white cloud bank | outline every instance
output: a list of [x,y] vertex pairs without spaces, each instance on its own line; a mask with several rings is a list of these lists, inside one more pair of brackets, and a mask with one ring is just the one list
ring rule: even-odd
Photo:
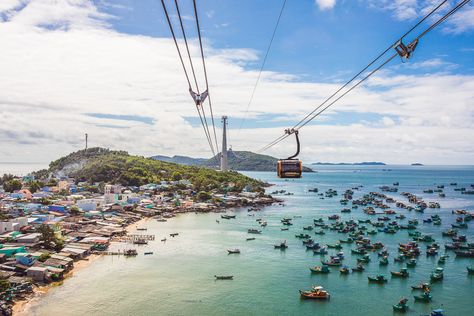
[[316,3],[320,10],[328,10],[333,8],[336,4],[336,0],[315,0]]
[[[118,33],[107,25],[110,18],[86,0],[57,1],[49,0],[26,1],[10,1],[10,6],[4,6],[0,16],[7,17],[0,25],[2,48],[0,87],[0,161],[47,161],[83,147],[83,134],[88,133],[91,146],[104,146],[146,156],[156,154],[185,154],[195,156],[210,156],[201,127],[192,127],[183,117],[196,115],[172,41],[166,38],[156,38]],[[348,161],[379,160],[392,163],[405,163],[420,161],[425,163],[470,164],[474,163],[474,148],[471,136],[474,123],[474,75],[394,75],[386,70],[362,88],[356,90],[326,114],[330,117],[338,112],[357,113],[377,113],[381,122],[371,124],[323,125],[308,126],[301,130],[302,156],[306,161]],[[296,81],[292,75],[267,71],[263,74],[248,117],[265,120],[286,117],[295,122],[311,110],[338,86],[334,84]],[[244,69],[246,64],[255,62],[256,52],[244,49],[221,50],[206,46],[208,66],[215,116],[229,115],[231,120],[241,118],[258,72]],[[229,143],[237,150],[256,150],[279,135],[283,128],[243,129],[239,134],[231,130]],[[269,150],[268,154],[286,156],[294,151],[293,141],[288,141]],[[146,121],[96,118],[85,113],[148,117]],[[192,43],[193,55],[199,55],[196,45]]]

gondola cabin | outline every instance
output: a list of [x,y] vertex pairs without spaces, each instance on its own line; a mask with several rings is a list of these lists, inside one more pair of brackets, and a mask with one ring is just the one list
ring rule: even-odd
[[301,178],[302,172],[302,163],[300,160],[296,159],[281,159],[283,160],[278,160],[277,167],[277,173],[278,177],[283,178]]

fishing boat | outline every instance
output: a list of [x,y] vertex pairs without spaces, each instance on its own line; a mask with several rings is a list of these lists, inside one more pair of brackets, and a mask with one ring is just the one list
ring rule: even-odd
[[175,237],[179,235],[179,233],[171,233],[170,235],[171,237]]
[[438,260],[438,264],[443,264],[447,261],[445,260],[450,256],[446,255],[442,255]]
[[303,230],[313,230],[313,227],[311,226],[307,226],[303,227]]
[[328,261],[321,260],[321,263],[326,266],[341,266],[342,264],[341,259],[338,257],[333,257]]
[[248,229],[248,233],[251,234],[261,234],[261,230],[255,229]]
[[144,255],[153,255],[153,252],[145,252]]
[[445,310],[439,309],[435,309],[434,311],[433,309],[430,315],[431,316],[445,316],[444,311]]
[[138,239],[133,240],[133,244],[141,245],[145,245],[148,244],[148,241],[142,238],[138,238]]
[[345,240],[341,240],[340,238],[339,243],[353,243],[354,240],[350,237],[349,237]]
[[290,229],[288,228],[281,228],[281,231],[287,231]]
[[357,263],[361,264],[362,263],[369,263],[371,260],[369,256],[370,255],[364,255],[363,258],[359,258],[357,259]]
[[425,302],[427,303],[431,301],[432,300],[432,296],[429,291],[425,292],[421,295],[418,295],[414,296],[415,301],[421,302]]
[[214,276],[216,280],[233,280],[233,276],[231,275],[216,275]]
[[289,247],[288,246],[286,243],[286,241],[285,241],[283,242],[282,242],[279,244],[274,245],[275,250],[276,249],[284,250]]
[[455,251],[456,256],[459,257],[463,257],[474,258],[474,250],[464,251],[457,251],[459,250]]
[[368,252],[366,250],[361,248],[362,249],[351,249],[351,253],[353,254],[360,255],[364,255]]
[[409,273],[406,268],[403,268],[399,271],[391,271],[391,273],[392,277],[396,277],[405,278],[409,277]]
[[323,290],[323,287],[319,286],[315,287],[312,287],[314,288],[310,291],[306,291],[300,290],[299,291],[301,298],[308,299],[318,299],[327,300],[330,298],[330,294],[327,291]]
[[338,249],[342,249],[342,245],[338,243],[334,244],[329,244],[325,245],[328,247],[326,248]]
[[468,274],[474,274],[474,267],[467,267]]
[[308,240],[304,240],[302,241],[303,245],[310,245],[314,243],[314,240],[312,239],[306,239]]
[[237,249],[229,249],[227,250],[228,254],[238,254],[242,253],[240,251],[240,249],[235,248]]
[[146,228],[137,228],[137,231],[145,231],[148,229]]
[[303,239],[309,239],[311,236],[307,234],[299,233],[301,234],[295,235],[296,238]]
[[322,230],[318,230],[320,231],[315,231],[315,234],[318,235],[323,235],[326,233]]
[[137,256],[138,254],[137,250],[133,249],[129,249],[124,251],[124,256],[128,257],[131,256]]
[[168,239],[164,238],[160,240],[163,242],[167,242],[165,241]]
[[344,267],[341,267],[339,271],[340,271],[341,274],[349,274],[350,272],[349,268],[346,266],[342,266]]
[[384,256],[386,257],[382,257],[384,258],[380,259],[379,264],[383,266],[384,266],[389,264],[388,257]]
[[352,272],[363,272],[365,269],[362,265],[358,264],[357,267],[353,268],[352,267]]
[[232,215],[225,214],[221,215],[221,218],[224,219],[235,219],[236,217],[236,215]]
[[430,288],[430,284],[428,283],[418,283],[420,284],[413,286],[412,284],[411,289],[414,290],[423,290],[425,292],[429,292]]
[[437,267],[430,275],[431,282],[432,281],[441,281],[443,278],[443,268],[439,267]]
[[388,282],[384,275],[380,274],[379,273],[376,277],[372,277],[368,276],[368,279],[369,283],[377,283],[382,284]]
[[314,267],[310,267],[311,272],[317,274],[326,274],[331,272],[327,266],[316,266]]
[[406,263],[407,267],[415,267],[417,263],[417,260],[413,258],[412,258]]
[[323,255],[328,253],[327,249],[323,247],[324,248],[314,249],[313,250],[313,254],[316,254]]
[[163,218],[157,218],[156,221],[161,222],[167,222],[167,219]]
[[249,237],[251,238],[246,238],[246,241],[256,240],[255,239],[254,237]]
[[406,312],[409,308],[407,304],[408,300],[409,299],[403,298],[397,303],[398,304],[393,305],[393,310],[399,312]]

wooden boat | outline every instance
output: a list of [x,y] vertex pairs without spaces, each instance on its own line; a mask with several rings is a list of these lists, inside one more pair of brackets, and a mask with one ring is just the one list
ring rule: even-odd
[[426,292],[430,290],[430,284],[428,283],[420,283],[420,284],[413,286],[411,286],[411,289],[414,290],[424,290],[422,291]]
[[443,268],[437,267],[430,275],[431,282],[432,281],[440,281],[442,280],[444,275],[443,274]]
[[322,230],[318,230],[320,231],[315,231],[315,234],[319,235],[323,235],[326,233]]
[[247,241],[255,240],[255,238],[253,237],[249,237],[251,238],[246,238]]
[[379,264],[383,266],[386,265],[388,265],[389,261],[388,262],[388,257],[384,256],[386,257],[382,257],[384,258],[380,259]]
[[328,252],[326,248],[321,248],[317,249],[313,249],[313,254],[317,254],[322,255],[329,253]]
[[290,229],[288,228],[281,228],[281,231],[287,231]]
[[299,290],[299,291],[301,298],[308,299],[318,299],[327,300],[330,298],[330,294],[326,291],[322,289],[324,288],[320,286],[316,287],[314,287],[311,291],[307,291]]
[[241,253],[240,250],[241,249],[229,249],[227,250],[228,254],[239,254]]
[[311,236],[310,235],[301,233],[302,234],[295,235],[296,238],[303,239],[309,239]]
[[391,273],[392,277],[396,277],[405,278],[409,277],[409,274],[406,268],[403,268],[399,271],[391,271]]
[[129,249],[124,251],[124,256],[128,257],[131,256],[137,256],[138,254],[137,250],[133,249]]
[[474,267],[467,267],[468,274],[474,274]]
[[145,245],[148,244],[148,241],[142,238],[138,238],[140,239],[135,239],[133,242],[133,244],[141,245]]
[[327,266],[316,266],[311,268],[310,267],[311,272],[317,274],[326,274],[331,272]]
[[353,243],[354,240],[350,237],[348,238],[346,239],[348,240],[341,240],[340,238],[339,243]]
[[302,241],[303,245],[310,245],[314,243],[314,240],[312,239],[306,239],[308,240],[304,240]]
[[145,231],[148,229],[146,228],[137,228],[137,231]]
[[336,244],[328,244],[327,245],[326,244],[327,248],[338,249],[342,249],[342,245],[338,243]]
[[144,255],[153,255],[153,252],[145,252]]
[[286,246],[286,241],[282,242],[280,244],[274,245],[275,250],[276,249],[284,250],[289,247],[288,246],[287,244]]
[[221,218],[224,219],[235,219],[236,217],[236,215],[232,215],[225,214],[221,215]]
[[388,280],[382,275],[380,274],[375,277],[372,277],[368,276],[368,279],[369,283],[377,283],[382,284],[388,282]]
[[165,241],[168,239],[164,238],[160,240],[163,242],[167,242]]
[[255,229],[248,229],[248,233],[251,234],[261,234],[261,230]]
[[344,267],[341,267],[339,271],[340,271],[341,274],[349,274],[350,272],[349,268],[346,266],[342,266]]
[[439,309],[435,309],[434,311],[433,309],[430,315],[431,316],[445,316],[444,311],[445,310]]
[[313,230],[313,227],[311,226],[310,226],[303,227],[303,230]]
[[364,255],[368,252],[364,249],[355,249],[357,250],[351,249],[351,253],[353,254],[360,255]]
[[438,264],[443,264],[447,261],[445,260],[450,256],[446,255],[441,256],[438,260]]
[[231,275],[216,275],[214,276],[216,280],[233,280],[233,276]]
[[415,267],[417,263],[417,260],[413,258],[412,258],[406,263],[407,267]]
[[463,257],[474,258],[474,250],[464,251],[457,251],[459,250],[455,251],[456,256],[459,257]]
[[424,302],[430,302],[432,299],[432,294],[431,296],[430,292],[425,292],[424,294],[420,295],[414,296],[415,301]]
[[180,234],[178,233],[171,233],[170,236],[173,237],[177,236]]
[[398,304],[393,305],[393,310],[399,312],[405,312],[409,309],[407,304],[408,300],[409,299],[403,298],[397,303]]
[[352,272],[362,272],[366,269],[361,265],[356,266],[358,267],[352,268]]
[[157,218],[156,221],[161,222],[167,222],[167,219],[163,218]]
[[330,261],[327,261],[321,260],[321,263],[326,266],[341,266],[342,264],[341,260],[337,257],[334,257],[333,259],[332,257]]
[[362,263],[369,263],[371,260],[369,256],[368,255],[364,255],[364,257],[363,258],[359,258],[357,259],[357,263],[361,264]]

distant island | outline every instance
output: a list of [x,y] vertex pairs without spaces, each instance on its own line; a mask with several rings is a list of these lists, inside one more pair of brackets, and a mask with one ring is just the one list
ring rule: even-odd
[[312,165],[358,165],[373,166],[386,165],[385,163],[381,162],[366,162],[348,163],[338,163],[320,162],[315,162],[317,163],[312,163]]
[[411,166],[423,166],[423,164],[419,163],[412,163]]
[[[248,171],[275,171],[278,159],[271,156],[258,154],[247,151],[238,151],[228,150],[228,165],[231,170]],[[150,157],[151,159],[191,166],[198,166],[212,168],[216,168],[219,166],[220,158],[220,153],[214,157],[209,159],[201,158],[195,158],[184,156],[176,156],[171,157],[159,155]],[[303,167],[303,172],[314,172],[311,168]]]

